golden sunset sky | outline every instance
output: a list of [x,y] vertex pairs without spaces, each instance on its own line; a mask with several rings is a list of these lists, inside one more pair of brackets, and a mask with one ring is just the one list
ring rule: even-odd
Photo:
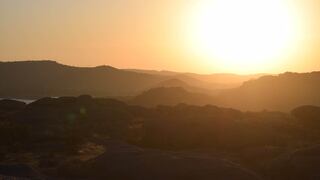
[[228,72],[237,73],[278,73],[286,71],[305,71],[320,70],[320,1],[315,0],[173,0],[0,0],[0,60],[3,61],[52,59],[64,64],[79,66],[88,66],[109,65],[121,68],[130,68],[183,71],[206,73]]

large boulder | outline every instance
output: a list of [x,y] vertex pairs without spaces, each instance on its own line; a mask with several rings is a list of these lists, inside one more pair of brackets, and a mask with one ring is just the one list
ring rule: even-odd
[[138,147],[117,142],[112,142],[107,145],[107,151],[100,156],[85,163],[81,170],[78,172],[83,172],[85,177],[92,179],[120,179],[141,180],[145,179],[162,180],[164,179],[169,180],[183,179],[187,180],[208,179],[249,180],[254,180],[260,178],[252,172],[243,168],[240,166],[226,160],[190,153],[181,153],[147,149],[142,149]]

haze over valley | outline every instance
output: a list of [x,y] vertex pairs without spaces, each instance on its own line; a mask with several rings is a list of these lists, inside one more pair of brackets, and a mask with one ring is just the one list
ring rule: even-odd
[[0,180],[299,180],[316,180],[320,179],[320,27],[320,1],[308,0],[95,0],[0,0]]
[[246,111],[259,111],[263,110],[284,111],[289,111],[294,108],[303,105],[320,105],[320,100],[317,95],[320,89],[320,87],[317,82],[320,80],[320,72],[300,73],[287,72],[279,75],[258,74],[250,75],[224,74],[202,74],[144,70],[119,69],[109,66],[85,67],[77,67],[64,65],[54,61],[21,61],[17,62],[0,62],[0,98],[38,99],[45,97],[78,96],[84,94],[89,94],[95,97],[104,97],[115,98],[133,104],[145,106],[170,105],[176,105],[182,103],[193,105],[215,105],[239,109]]

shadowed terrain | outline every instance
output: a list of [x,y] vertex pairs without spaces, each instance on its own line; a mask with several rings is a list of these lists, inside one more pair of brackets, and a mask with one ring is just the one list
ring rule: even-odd
[[[209,105],[199,106],[180,104],[173,106],[158,106],[150,108],[130,105],[114,99],[93,98],[87,95],[76,97],[42,98],[28,105],[17,101],[5,100],[0,100],[0,159],[1,163],[0,174],[4,177],[30,177],[44,179],[48,178],[59,179],[103,179],[107,177],[113,177],[117,179],[200,179],[303,179],[317,176],[318,160],[316,153],[320,137],[319,124],[320,107],[312,106],[302,106],[295,109],[290,113],[285,113],[268,111],[254,112],[244,112],[237,110]],[[281,169],[280,173],[275,169]]]

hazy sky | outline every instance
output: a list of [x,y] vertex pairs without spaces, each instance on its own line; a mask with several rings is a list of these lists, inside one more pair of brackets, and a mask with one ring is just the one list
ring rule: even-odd
[[[191,53],[187,45],[186,28],[190,27],[191,19],[189,20],[192,9],[199,0],[0,0],[0,61],[10,60],[49,59],[65,64],[81,66],[95,66],[104,64],[122,68],[165,69],[179,71],[189,71],[206,73],[228,71],[226,67],[220,67],[217,59],[204,58]],[[295,8],[299,23],[304,29],[299,49],[294,49],[281,66],[256,70],[272,72],[320,70],[320,0],[286,0],[289,6]],[[240,69],[238,72],[243,73]],[[254,72],[252,69],[249,73]]]

